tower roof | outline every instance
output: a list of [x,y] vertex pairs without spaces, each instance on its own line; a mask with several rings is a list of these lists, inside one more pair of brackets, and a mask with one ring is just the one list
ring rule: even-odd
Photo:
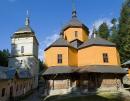
[[30,26],[30,19],[28,15],[28,14],[27,12],[27,16],[25,20],[25,26],[20,28],[14,33],[13,37],[19,37],[30,36],[34,36],[34,32],[35,33],[31,27]]
[[79,21],[77,17],[77,13],[75,9],[72,11],[72,17],[70,21],[62,28],[61,34],[63,34],[63,30],[64,31],[69,28],[82,28],[86,30],[88,33],[89,31],[88,27],[84,25],[81,21]]
[[82,48],[95,45],[104,46],[114,46],[115,47],[117,45],[111,42],[106,40],[99,37],[95,37],[97,38],[92,38],[85,42],[80,46],[79,45],[79,49]]

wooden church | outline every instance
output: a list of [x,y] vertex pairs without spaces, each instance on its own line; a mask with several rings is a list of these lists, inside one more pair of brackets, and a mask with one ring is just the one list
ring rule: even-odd
[[42,74],[46,82],[46,90],[48,94],[63,94],[75,92],[87,93],[88,92],[102,90],[117,90],[123,87],[122,83],[122,79],[126,72],[125,70],[121,68],[120,63],[120,56],[115,44],[99,37],[96,37],[89,39],[89,31],[88,27],[79,21],[77,17],[76,10],[72,10],[72,17],[70,21],[63,27],[61,31],[58,39],[44,50],[45,62],[46,66],[48,67],[46,71]]

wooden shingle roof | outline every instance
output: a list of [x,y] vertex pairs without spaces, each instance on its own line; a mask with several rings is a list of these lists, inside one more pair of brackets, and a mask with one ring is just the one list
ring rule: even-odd
[[79,49],[90,46],[98,45],[99,46],[114,46],[115,47],[117,45],[109,41],[99,37],[95,37],[97,38],[92,38],[85,42],[81,45],[80,44]]
[[45,49],[45,51],[49,49],[51,47],[68,47],[75,48],[68,42],[66,42],[68,41],[63,38],[61,37],[59,38],[49,46]]

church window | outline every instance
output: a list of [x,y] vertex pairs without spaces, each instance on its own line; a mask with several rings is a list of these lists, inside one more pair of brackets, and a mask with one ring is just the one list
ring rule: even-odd
[[58,55],[58,64],[62,63],[62,54],[58,54],[57,57]]
[[107,53],[103,53],[103,61],[104,63],[108,63],[108,54]]
[[75,31],[75,37],[78,37],[78,31]]
[[21,53],[24,53],[24,46],[21,46]]
[[2,96],[1,94],[2,97],[5,96],[5,88],[3,88],[2,91]]
[[20,64],[24,63],[23,62],[23,60],[20,60]]

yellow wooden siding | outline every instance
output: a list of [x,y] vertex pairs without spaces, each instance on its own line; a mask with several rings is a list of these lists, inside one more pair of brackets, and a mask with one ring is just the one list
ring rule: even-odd
[[[74,39],[78,39],[83,42],[84,42],[88,39],[88,35],[86,34],[88,34],[84,29],[80,28],[68,28],[68,29],[64,31],[64,38],[68,39],[66,40],[70,42],[71,41],[76,40]],[[75,31],[79,32],[78,33],[78,37],[75,37]]]
[[[69,65],[68,60],[68,47],[53,47],[49,48],[49,49],[45,51],[44,55],[45,59],[45,63],[48,67],[53,66],[68,66]],[[61,64],[58,64],[57,57],[58,54],[62,54],[62,59],[63,57],[62,62]]]
[[78,60],[77,53],[78,53],[76,49],[70,48],[69,49],[69,66],[77,66],[78,64]]
[[[120,65],[120,61],[118,60],[120,60],[118,54],[117,56],[117,51],[115,47],[96,46],[92,46],[90,47],[84,48],[79,50],[78,53],[78,66],[93,65]],[[108,55],[108,61],[109,61],[108,63],[104,63],[103,61],[103,57],[102,55],[103,53],[107,53]]]

